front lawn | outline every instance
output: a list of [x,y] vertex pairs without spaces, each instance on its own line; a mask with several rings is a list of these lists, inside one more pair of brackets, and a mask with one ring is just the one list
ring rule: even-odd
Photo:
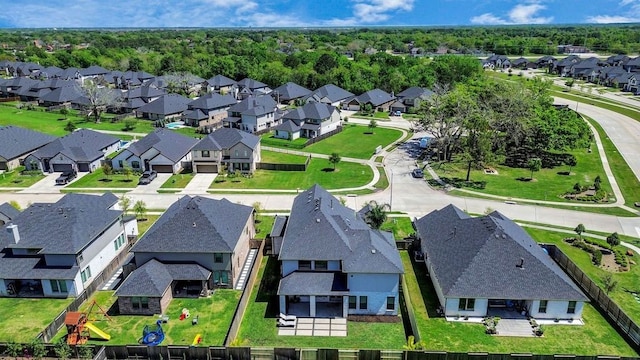
[[87,174],[66,187],[69,188],[134,188],[137,186],[139,174],[133,173],[128,176],[120,174],[114,174],[106,176],[101,168],[100,168],[91,173]]
[[29,343],[34,340],[38,333],[44,330],[66,306],[70,304],[73,299],[45,299],[9,298],[0,298],[0,342],[14,342]]
[[0,187],[28,187],[34,184],[45,177],[42,173],[35,174],[31,175],[22,175],[21,172],[25,167],[20,167],[10,172],[3,172],[0,176]]
[[193,178],[195,174],[192,172],[183,172],[178,174],[174,174],[161,185],[161,188],[185,188],[188,184]]
[[454,352],[482,352],[506,354],[511,353],[599,355],[639,356],[590,304],[585,304],[582,315],[585,325],[550,325],[545,328],[544,336],[527,338],[494,336],[485,334],[484,325],[458,322],[449,322],[437,315],[436,310],[439,303],[433,286],[427,275],[424,263],[415,263],[405,251],[400,251],[405,270],[405,278],[415,313],[421,339],[425,341],[427,349],[432,350]]
[[406,342],[405,335],[402,322],[390,323],[347,322],[347,337],[291,336],[279,336],[275,318],[279,314],[277,293],[279,277],[279,266],[276,258],[266,257],[262,261],[257,280],[254,286],[240,329],[236,342],[245,346],[255,347],[264,346],[270,347],[313,348],[364,349],[401,349]]
[[577,157],[577,165],[571,169],[571,175],[561,174],[569,171],[569,166],[560,166],[549,169],[544,168],[533,174],[534,181],[530,181],[531,171],[523,168],[514,168],[503,165],[492,166],[498,174],[485,174],[483,170],[472,170],[469,183],[465,183],[467,166],[464,162],[457,158],[450,162],[431,163],[431,166],[443,180],[458,184],[464,188],[482,193],[517,198],[552,201],[577,202],[564,199],[561,195],[571,192],[575,184],[579,183],[583,186],[592,186],[596,176],[600,176],[602,189],[611,194],[611,187],[602,165],[598,152],[594,149],[590,154],[584,150],[580,150],[569,152]]
[[370,159],[374,154],[377,146],[384,148],[401,137],[402,132],[395,129],[376,127],[373,132],[366,126],[350,124],[343,125],[343,131],[328,138],[306,147],[303,151],[311,153],[330,154],[337,152],[340,156],[363,159]]
[[[173,298],[165,314],[169,316],[169,321],[162,325],[165,335],[165,339],[161,345],[190,345],[197,334],[201,334],[202,338],[201,346],[222,346],[241,295],[241,291],[222,289],[217,289],[211,297],[205,298]],[[146,324],[152,329],[156,328],[157,316],[144,316],[118,315],[115,311],[117,307],[117,297],[113,295],[114,291],[98,291],[92,296],[103,309],[108,309],[110,320],[101,315],[96,307],[89,316],[96,326],[111,336],[110,340],[106,342],[98,339],[90,339],[89,344],[115,345],[138,344]],[[183,308],[189,309],[191,317],[198,316],[198,325],[192,325],[191,318],[181,321],[179,318]],[[81,308],[81,311],[87,311],[92,301],[88,300]],[[66,333],[64,326],[54,340],[62,338]]]
[[332,164],[326,159],[312,158],[312,159],[306,171],[292,171],[258,170],[254,172],[252,178],[247,178],[243,176],[233,178],[218,176],[215,181],[211,184],[210,189],[287,189],[291,190],[308,188],[317,183],[326,189],[333,189],[357,187],[365,185],[373,178],[373,172],[369,166],[347,162],[341,162],[337,164],[335,172]]

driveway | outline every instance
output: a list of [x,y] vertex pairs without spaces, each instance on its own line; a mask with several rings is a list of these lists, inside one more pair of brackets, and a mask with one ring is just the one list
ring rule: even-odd
[[138,185],[135,189],[131,191],[131,193],[148,194],[157,194],[158,189],[174,174],[168,173],[158,173],[156,178],[149,184],[145,185]]
[[[57,185],[55,181],[63,172],[56,172],[52,173],[46,173],[45,178],[39,181],[28,188],[18,192],[22,193],[31,194],[54,193],[59,193],[61,189],[65,187],[65,185]],[[90,173],[86,172],[82,172],[77,174],[76,178],[69,183],[72,183],[85,176]]]
[[207,194],[207,191],[212,182],[214,181],[218,174],[212,173],[214,174],[204,173],[196,173],[193,178],[182,191],[181,194]]

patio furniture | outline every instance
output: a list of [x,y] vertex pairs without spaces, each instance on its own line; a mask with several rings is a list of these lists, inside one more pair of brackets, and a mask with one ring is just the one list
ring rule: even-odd
[[288,315],[281,313],[279,315],[280,319],[287,321],[294,321],[298,318],[294,315]]
[[297,320],[283,320],[282,318],[278,318],[277,326],[280,327],[295,327],[296,321]]

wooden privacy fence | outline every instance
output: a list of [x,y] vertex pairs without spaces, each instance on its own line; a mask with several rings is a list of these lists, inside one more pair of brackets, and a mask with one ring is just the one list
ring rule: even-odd
[[303,164],[291,164],[271,163],[267,163],[261,162],[256,164],[257,169],[267,170],[290,171],[302,171],[302,172],[306,171],[309,164],[311,160],[311,156],[309,155],[306,160]]
[[560,267],[578,284],[595,305],[599,308],[602,313],[615,327],[636,351],[640,351],[640,328],[615,302],[572,261],[554,244],[545,244],[543,246]]

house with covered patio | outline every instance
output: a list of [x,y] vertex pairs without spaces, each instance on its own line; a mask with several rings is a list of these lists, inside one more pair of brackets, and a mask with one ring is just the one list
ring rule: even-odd
[[339,200],[317,184],[295,198],[279,249],[273,249],[281,263],[281,278],[278,289],[280,313],[305,317],[346,317],[350,315],[381,315],[397,316],[399,307],[399,289],[400,275],[404,272],[400,257],[391,233],[372,229],[355,211],[342,205]]
[[313,138],[331,132],[341,126],[341,117],[337,108],[327,104],[313,102],[289,111],[283,115],[281,124],[273,128],[274,132],[274,137],[279,138],[293,140],[299,138]]

